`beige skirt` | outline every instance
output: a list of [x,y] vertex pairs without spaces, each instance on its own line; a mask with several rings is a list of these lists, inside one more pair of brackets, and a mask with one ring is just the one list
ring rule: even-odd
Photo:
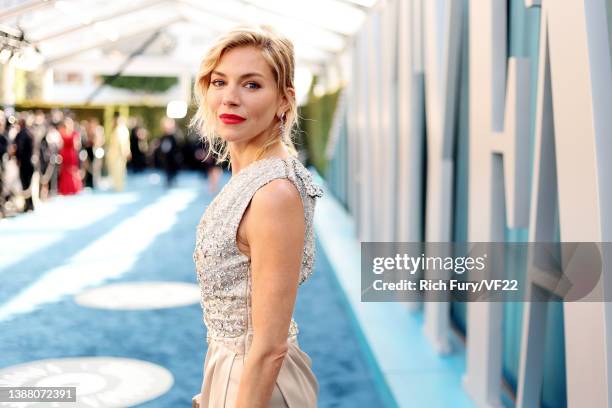
[[[194,407],[198,402],[201,408],[233,408],[236,402],[239,384],[244,365],[245,353],[245,341],[252,341],[252,333],[236,339],[210,339],[204,365],[204,377],[200,396],[194,397]],[[275,385],[269,406],[271,408],[308,408],[317,407],[318,383],[312,371],[312,363],[310,357],[300,349],[296,335],[288,337],[288,352],[284,360]]]

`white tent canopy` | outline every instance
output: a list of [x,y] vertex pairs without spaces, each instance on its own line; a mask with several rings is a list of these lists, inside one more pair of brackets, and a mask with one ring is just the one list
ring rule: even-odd
[[[10,46],[18,44],[20,56],[16,65],[23,69],[80,67],[81,70],[93,69],[100,74],[112,74],[121,69],[126,75],[193,75],[203,54],[216,36],[232,27],[242,23],[269,24],[292,40],[295,47],[297,82],[317,72],[345,49],[347,42],[362,24],[369,9],[374,6],[376,0],[138,0],[131,1],[106,0],[0,0],[0,44],[3,50],[0,54],[0,63],[10,55]],[[141,54],[128,58],[140,48],[146,48]]]

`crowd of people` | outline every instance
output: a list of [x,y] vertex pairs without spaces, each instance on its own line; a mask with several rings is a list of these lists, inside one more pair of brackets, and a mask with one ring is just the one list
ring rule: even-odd
[[115,192],[125,189],[125,179],[128,172],[138,173],[150,168],[163,169],[166,175],[165,185],[172,187],[175,183],[178,172],[182,169],[203,171],[208,175],[210,193],[214,193],[223,170],[215,165],[213,157],[206,157],[206,149],[196,135],[184,135],[173,119],[163,118],[161,125],[161,134],[156,137],[151,137],[141,118],[124,118],[116,112],[107,136],[99,118],[93,117],[79,120],[73,111],[55,109],[47,112],[41,110],[9,113],[0,110],[0,218],[23,212],[33,211],[37,202],[47,200],[52,196],[77,194],[84,189],[95,189],[101,187],[105,174]]

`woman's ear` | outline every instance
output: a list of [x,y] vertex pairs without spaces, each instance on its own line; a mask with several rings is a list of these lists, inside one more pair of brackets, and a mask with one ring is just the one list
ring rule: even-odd
[[287,92],[290,94],[293,99],[295,99],[295,92],[294,88],[287,88]]
[[287,88],[286,95],[285,93],[282,97],[281,106],[280,106],[276,116],[280,119],[283,115],[284,114],[289,111],[291,105],[288,99],[289,96],[292,100],[295,100],[295,92],[294,88]]

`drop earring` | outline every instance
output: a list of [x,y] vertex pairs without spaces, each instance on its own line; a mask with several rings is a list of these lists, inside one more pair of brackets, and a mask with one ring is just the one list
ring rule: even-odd
[[281,138],[284,134],[285,132],[285,114],[283,114],[280,118],[280,123],[279,125]]

